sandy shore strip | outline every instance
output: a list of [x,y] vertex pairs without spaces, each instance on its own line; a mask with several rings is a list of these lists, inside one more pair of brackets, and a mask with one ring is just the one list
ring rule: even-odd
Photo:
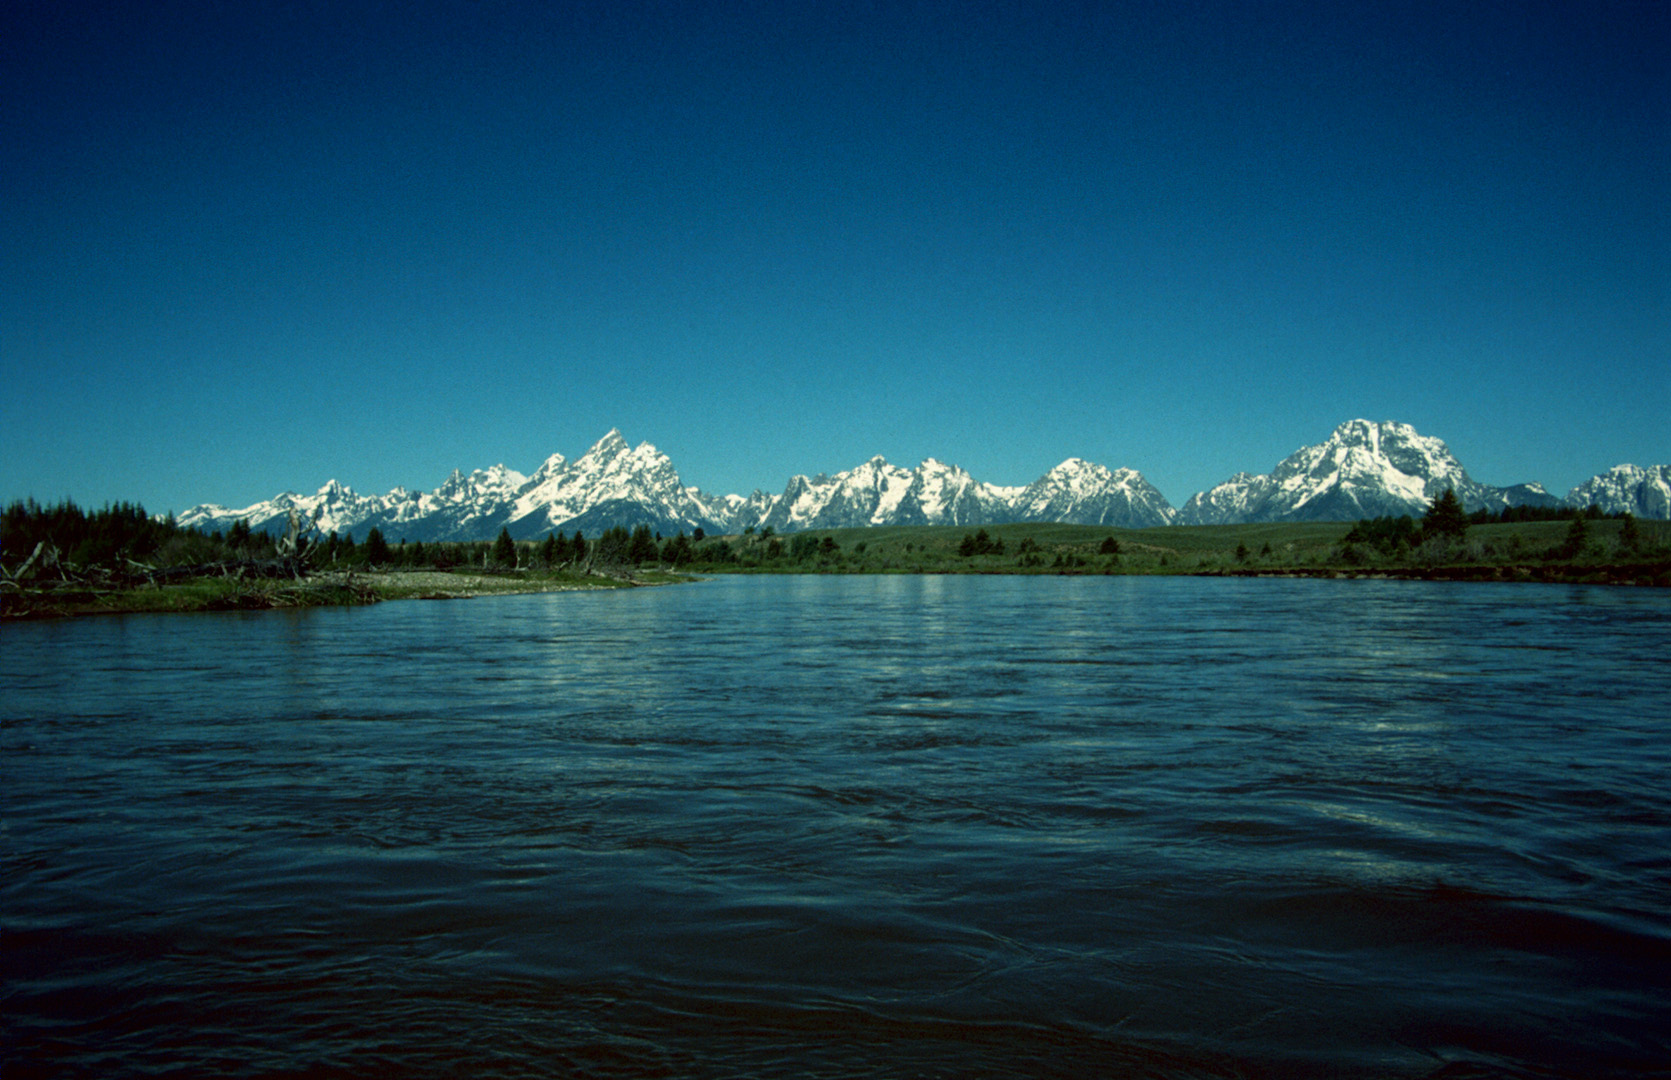
[[633,583],[600,578],[532,577],[451,571],[406,571],[402,570],[317,575],[311,580],[369,586],[386,598],[453,599],[489,595],[587,590],[628,586]]

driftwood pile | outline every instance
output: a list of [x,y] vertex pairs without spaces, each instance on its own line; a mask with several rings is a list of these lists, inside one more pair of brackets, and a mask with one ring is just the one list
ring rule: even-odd
[[[9,618],[52,613],[91,605],[96,609],[113,596],[136,589],[207,578],[239,582],[290,581],[303,590],[311,569],[295,555],[270,559],[236,559],[190,565],[157,567],[124,558],[121,562],[80,566],[65,562],[54,546],[44,540],[16,570],[0,570],[0,613]],[[287,599],[267,587],[247,589],[235,588],[219,604],[232,607],[267,607],[282,603]]]
[[70,587],[130,588],[141,585],[211,577],[238,580],[273,579],[300,579],[310,572],[303,558],[293,555],[269,559],[235,559],[189,565],[158,567],[125,558],[120,563],[77,566],[63,562],[59,551],[47,541],[42,541],[16,571],[0,571],[0,587],[43,589]]
[[114,594],[143,587],[155,587],[192,580],[219,579],[235,582],[294,582],[293,588],[275,588],[270,585],[235,589],[211,605],[237,608],[283,606],[309,602],[309,595],[323,589],[348,590],[364,601],[375,598],[371,591],[349,579],[315,587],[308,559],[317,543],[309,534],[317,524],[317,513],[311,522],[292,513],[287,533],[277,541],[277,558],[238,558],[197,564],[160,567],[125,558],[115,562],[80,566],[66,562],[51,541],[40,541],[28,558],[13,571],[0,570],[0,612],[9,617],[46,613],[90,603],[97,607]]

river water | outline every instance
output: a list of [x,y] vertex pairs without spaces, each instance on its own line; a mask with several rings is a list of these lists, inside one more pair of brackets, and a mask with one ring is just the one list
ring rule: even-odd
[[1524,585],[1199,578],[729,577],[681,587],[288,612],[101,618],[0,627],[2,740],[0,1073],[27,1076],[1196,1077],[1627,1077],[1671,1069],[1671,605],[1663,591]]

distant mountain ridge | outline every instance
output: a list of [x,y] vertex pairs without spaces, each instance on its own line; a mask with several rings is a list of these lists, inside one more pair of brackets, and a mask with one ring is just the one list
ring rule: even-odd
[[453,541],[489,539],[505,528],[517,540],[578,530],[594,535],[610,527],[647,525],[665,536],[702,529],[714,535],[768,527],[779,532],[899,524],[975,526],[1030,521],[1141,527],[1274,521],[1341,520],[1421,512],[1434,495],[1452,487],[1469,510],[1523,505],[1599,507],[1606,512],[1628,511],[1642,518],[1671,519],[1671,465],[1614,467],[1558,498],[1532,482],[1501,488],[1475,482],[1443,443],[1400,423],[1353,420],[1340,425],[1323,443],[1302,447],[1265,475],[1239,473],[1175,509],[1139,472],[1070,458],[1026,486],[999,486],[978,481],[963,469],[929,458],[913,470],[892,465],[879,456],[843,473],[791,477],[781,494],[713,495],[683,485],[670,459],[647,442],[632,447],[613,429],[573,462],[555,453],[528,476],[499,464],[466,474],[457,469],[431,493],[398,488],[380,496],[362,496],[332,479],[311,496],[288,492],[237,510],[207,503],[189,509],[178,520],[189,527],[224,530],[243,518],[256,530],[281,531],[292,509],[309,518],[317,511],[321,530],[361,534],[375,526],[392,540]]
[[1420,514],[1433,497],[1448,489],[1454,490],[1467,510],[1498,510],[1515,505],[1558,506],[1563,502],[1534,483],[1497,488],[1474,481],[1442,440],[1421,435],[1405,423],[1353,420],[1340,425],[1324,442],[1299,449],[1265,475],[1238,474],[1211,489],[1193,496],[1178,513],[1179,524],[1208,524],[1300,520],[1353,520],[1385,515]]

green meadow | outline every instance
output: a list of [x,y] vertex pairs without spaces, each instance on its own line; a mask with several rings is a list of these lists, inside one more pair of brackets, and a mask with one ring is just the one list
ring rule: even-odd
[[[655,538],[646,530],[610,530],[594,543],[568,542],[568,554],[553,558],[553,541],[387,546],[375,560],[367,549],[321,545],[294,577],[248,577],[224,562],[218,572],[142,582],[114,577],[96,565],[61,564],[48,573],[7,571],[0,583],[0,617],[21,618],[113,612],[174,612],[373,603],[393,599],[453,599],[495,594],[664,584],[687,580],[690,573],[971,574],[1290,576],[1565,582],[1671,587],[1671,523],[1589,518],[1473,524],[1459,535],[1423,535],[1408,522],[1242,524],[1138,529],[1039,523],[983,526],[881,526],[775,534],[770,530],[728,536]],[[195,538],[211,546],[223,539]]]
[[1057,524],[1006,524],[973,528],[957,526],[890,526],[809,531],[782,536],[752,534],[711,539],[697,546],[687,569],[710,572],[1101,574],[1203,574],[1437,577],[1474,577],[1513,580],[1625,580],[1649,584],[1671,584],[1671,523],[1636,522],[1637,537],[1621,541],[1624,523],[1614,518],[1585,521],[1583,544],[1570,548],[1571,522],[1563,520],[1474,525],[1460,539],[1440,538],[1383,551],[1371,544],[1344,542],[1353,524],[1335,522],[1183,526],[1137,529]]

